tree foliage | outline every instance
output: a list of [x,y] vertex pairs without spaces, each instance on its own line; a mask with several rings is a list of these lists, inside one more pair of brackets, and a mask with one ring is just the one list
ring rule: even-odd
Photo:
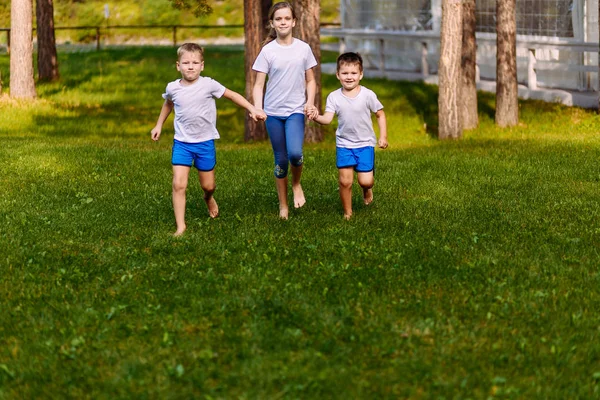
[[169,0],[174,8],[181,10],[185,10],[190,11],[197,17],[203,15],[209,14],[213,11],[211,7],[206,0]]

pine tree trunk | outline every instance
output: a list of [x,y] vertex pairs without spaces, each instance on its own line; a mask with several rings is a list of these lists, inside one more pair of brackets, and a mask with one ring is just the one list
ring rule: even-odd
[[[321,64],[320,33],[320,0],[295,0],[293,3],[296,15],[298,19],[295,30],[295,36],[308,43],[311,48],[318,63],[314,70],[317,87],[315,98],[315,105],[321,113],[322,111]],[[305,133],[305,140],[309,142],[319,142],[323,140],[323,134],[320,125],[313,122],[308,122]]]
[[514,126],[518,124],[518,90],[516,56],[516,0],[497,0],[497,52],[496,105],[496,124],[501,127]]
[[22,98],[26,99],[36,97],[33,64],[32,22],[32,0],[11,0],[11,26],[10,41],[11,45],[10,56],[10,95],[14,98]]
[[[246,76],[245,97],[253,104],[252,92],[256,77],[256,73],[252,70],[252,66],[262,47],[262,44],[267,35],[266,24],[264,23],[265,15],[268,15],[268,11],[271,5],[271,0],[244,0],[245,50],[245,66]],[[267,138],[267,134],[265,125],[263,121],[255,122],[246,113],[245,122],[245,141],[264,140]]]
[[37,0],[36,7],[38,55],[38,79],[41,81],[54,81],[59,79],[58,61],[57,54],[54,28],[53,7],[53,0]]
[[461,119],[459,111],[459,103],[461,76],[462,21],[462,6],[460,0],[442,0],[442,13],[441,36],[440,57],[438,70],[439,84],[438,112],[439,128],[438,135],[440,139],[460,138],[462,135]]
[[462,10],[463,10],[462,35],[462,55],[461,59],[462,75],[462,82],[459,108],[461,113],[462,125],[462,129],[475,129],[478,125],[478,111],[476,81],[476,59],[477,47],[475,34],[476,28],[476,21],[475,12],[476,4],[475,0],[464,0]]

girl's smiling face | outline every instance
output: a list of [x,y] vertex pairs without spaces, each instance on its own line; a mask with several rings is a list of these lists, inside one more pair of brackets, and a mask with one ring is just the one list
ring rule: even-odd
[[278,37],[286,37],[292,34],[292,30],[296,24],[296,20],[293,18],[292,11],[290,8],[285,7],[278,10],[273,14],[273,18],[270,22],[272,27],[276,32]]

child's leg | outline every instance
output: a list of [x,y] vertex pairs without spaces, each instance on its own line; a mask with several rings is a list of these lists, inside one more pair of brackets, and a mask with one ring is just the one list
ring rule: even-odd
[[287,197],[288,191],[288,177],[282,178],[276,178],[275,179],[278,198],[279,204],[279,217],[287,221],[289,212]]
[[303,149],[305,125],[305,118],[304,114],[293,114],[287,118],[285,126],[286,144],[289,159],[292,166],[292,188],[294,199],[294,204],[295,208],[299,208],[305,205],[306,202],[302,187],[300,183],[303,169]]
[[305,205],[306,201],[300,181],[302,176],[303,165],[297,166],[291,166],[292,174],[292,188],[294,199],[294,208],[300,208]]
[[216,186],[215,177],[215,173],[214,169],[209,171],[198,171],[198,173],[200,184],[204,192],[204,199],[207,205],[210,218],[216,218],[219,214],[219,210],[218,205],[216,201],[213,196]]
[[190,167],[179,165],[173,165],[172,199],[177,229],[173,236],[181,236],[186,230],[185,218],[186,196],[186,191]]
[[275,163],[274,173],[277,192],[279,203],[279,217],[283,219],[288,219],[288,211],[287,192],[288,180],[287,178],[289,162],[287,152],[285,136],[285,121],[276,117],[269,116],[266,121],[266,126],[272,146],[274,155]]
[[374,175],[373,171],[368,172],[357,172],[358,181],[359,185],[363,188],[363,196],[364,204],[367,205],[371,204],[373,200],[373,193],[372,188],[374,184]]
[[353,167],[346,167],[344,168],[339,168],[339,190],[340,198],[342,205],[344,213],[344,218],[348,220],[352,215],[352,187],[354,175]]

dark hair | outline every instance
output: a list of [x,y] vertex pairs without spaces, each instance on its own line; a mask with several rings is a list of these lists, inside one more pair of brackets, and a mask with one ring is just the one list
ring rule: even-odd
[[[268,14],[268,18],[269,22],[272,22],[274,17],[275,12],[281,9],[287,8],[291,9],[292,17],[295,21],[297,19],[296,14],[293,7],[291,3],[287,2],[278,2],[273,5],[270,10]],[[272,41],[277,37],[275,29],[271,27],[268,35],[263,44],[264,45]]]
[[177,53],[178,60],[180,59],[183,53],[199,53],[201,57],[202,61],[204,58],[204,51],[202,47],[195,43],[184,43],[178,48]]
[[363,62],[362,58],[359,53],[352,52],[348,52],[340,55],[337,59],[337,65],[336,70],[339,71],[341,66],[345,64],[354,65],[358,65],[361,73],[363,70]]

